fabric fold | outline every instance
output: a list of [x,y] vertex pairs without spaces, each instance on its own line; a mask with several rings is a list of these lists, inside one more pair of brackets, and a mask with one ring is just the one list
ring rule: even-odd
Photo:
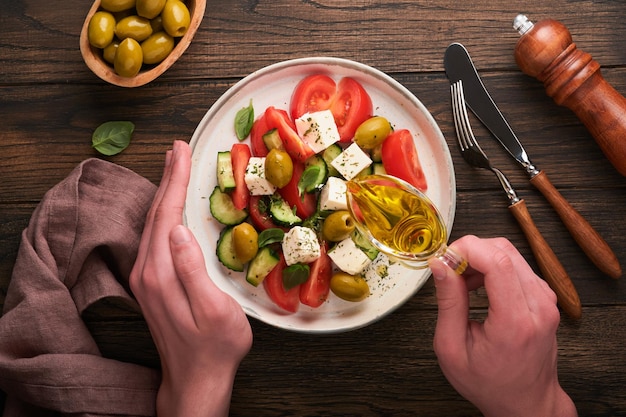
[[50,415],[101,416],[118,415],[155,416],[155,400],[160,378],[158,371],[139,365],[103,358],[81,315],[88,307],[105,298],[115,297],[140,311],[137,303],[129,293],[128,278],[134,262],[146,215],[157,188],[146,179],[123,167],[103,160],[93,158],[85,161],[73,170],[67,178],[48,191],[34,212],[23,235],[0,321],[0,388],[7,393],[4,417]]

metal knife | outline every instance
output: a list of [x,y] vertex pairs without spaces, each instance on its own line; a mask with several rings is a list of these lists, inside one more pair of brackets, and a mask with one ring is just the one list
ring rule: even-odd
[[611,277],[617,279],[622,275],[621,267],[616,256],[608,245],[598,233],[569,203],[551,183],[544,171],[538,169],[532,162],[513,131],[487,91],[476,69],[466,48],[460,43],[452,43],[446,50],[444,57],[444,65],[447,76],[451,83],[462,80],[465,91],[466,102],[468,107],[487,128],[516,161],[522,165],[529,176],[531,184],[541,192],[558,214],[574,239],[597,268]]

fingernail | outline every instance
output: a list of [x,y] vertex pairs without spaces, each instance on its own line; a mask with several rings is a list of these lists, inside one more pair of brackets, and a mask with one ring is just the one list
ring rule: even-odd
[[445,265],[443,265],[441,261],[435,259],[431,259],[429,263],[429,266],[431,270],[433,276],[436,280],[441,281],[445,279],[447,274],[446,268]]
[[172,156],[172,152],[171,150],[167,150],[165,156],[165,167],[167,167],[171,164]]
[[177,245],[188,243],[191,241],[191,233],[188,228],[182,225],[176,225],[172,230],[170,236],[173,243]]

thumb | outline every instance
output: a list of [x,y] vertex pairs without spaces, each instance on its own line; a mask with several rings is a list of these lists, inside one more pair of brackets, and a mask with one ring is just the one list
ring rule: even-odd
[[465,340],[468,328],[469,314],[469,296],[467,287],[464,278],[456,273],[437,258],[432,258],[429,263],[433,275],[436,288],[436,294],[438,306],[438,317],[435,332],[435,339],[434,343],[436,352],[442,349],[465,346]]

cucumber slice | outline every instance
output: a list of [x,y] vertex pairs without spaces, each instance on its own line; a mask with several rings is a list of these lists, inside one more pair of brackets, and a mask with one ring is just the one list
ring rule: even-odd
[[236,225],[242,223],[247,218],[248,214],[246,210],[240,210],[235,207],[233,203],[230,195],[221,191],[219,186],[216,186],[213,191],[209,199],[210,203],[210,210],[212,215],[216,220],[225,225]]
[[328,177],[328,168],[326,163],[322,157],[315,155],[306,160],[305,164],[305,168],[301,178],[301,182],[306,182],[302,184],[300,182],[298,185],[299,190],[309,193],[313,192],[323,187]]
[[284,226],[293,226],[298,225],[302,223],[302,219],[294,213],[294,210],[290,207],[286,201],[282,199],[279,195],[275,195],[270,198],[270,203],[269,212],[272,218],[277,225]]
[[374,162],[372,165],[372,174],[379,175],[385,175],[386,173],[386,171],[382,163],[380,162]]
[[255,258],[253,258],[248,267],[246,278],[247,282],[257,287],[280,261],[279,255],[274,250],[267,246],[260,249]]
[[262,137],[264,143],[267,147],[268,151],[274,149],[284,150],[284,146],[279,134],[278,129],[274,128],[265,133]]
[[239,260],[235,254],[233,244],[233,235],[232,231],[233,227],[226,227],[221,233],[217,244],[216,253],[219,261],[226,267],[231,270],[238,272],[242,272],[244,269],[244,264]]
[[340,173],[330,164],[334,159],[342,153],[342,147],[335,143],[326,148],[322,154],[322,157],[327,166],[329,176],[334,176],[341,177]]
[[225,151],[217,153],[217,180],[219,187],[222,192],[229,192],[235,189],[235,182],[230,151]]

